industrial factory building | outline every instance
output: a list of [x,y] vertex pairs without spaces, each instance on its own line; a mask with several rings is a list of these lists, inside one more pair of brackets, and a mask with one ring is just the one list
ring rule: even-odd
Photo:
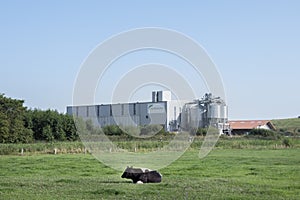
[[227,111],[227,107],[224,101],[219,97],[213,97],[212,94],[207,94],[201,99],[192,101],[172,100],[170,91],[154,91],[152,94],[152,101],[146,102],[111,104],[76,106],[67,106],[67,114],[72,115],[85,119],[91,119],[96,124],[98,124],[102,127],[109,125],[132,126],[140,126],[156,124],[161,125],[168,131],[189,130],[198,127],[207,127],[211,125],[219,129],[221,133],[229,130]]

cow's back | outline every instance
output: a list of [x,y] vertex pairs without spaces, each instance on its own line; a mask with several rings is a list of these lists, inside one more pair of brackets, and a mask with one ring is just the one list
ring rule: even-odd
[[156,171],[151,171],[147,172],[143,173],[144,174],[140,176],[140,180],[144,183],[157,183],[161,182],[162,178],[161,174]]

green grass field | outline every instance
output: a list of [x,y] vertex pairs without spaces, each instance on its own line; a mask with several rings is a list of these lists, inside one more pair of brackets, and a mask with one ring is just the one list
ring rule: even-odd
[[300,118],[291,118],[287,119],[282,119],[272,120],[272,122],[275,126],[277,130],[277,131],[285,133],[289,133],[293,135],[300,135]]
[[41,154],[20,156],[16,155],[6,155],[0,156],[0,199],[124,199],[299,199],[300,193],[300,148],[262,149],[238,149],[232,148],[226,149],[218,148],[214,150],[204,159],[199,160],[197,150],[193,148],[185,153],[180,159],[160,171],[164,177],[162,183],[156,184],[132,184],[130,180],[120,179],[121,173],[105,166],[89,154]]

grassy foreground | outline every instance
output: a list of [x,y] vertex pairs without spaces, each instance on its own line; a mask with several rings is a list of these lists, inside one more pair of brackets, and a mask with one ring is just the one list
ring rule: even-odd
[[197,150],[189,150],[179,159],[166,168],[160,170],[163,176],[162,184],[133,184],[128,180],[120,178],[121,173],[105,166],[88,154],[66,154],[50,155],[44,154],[20,156],[14,155],[8,155],[0,156],[0,199],[299,199],[300,189],[300,148],[291,149],[214,149],[206,158],[199,160]]

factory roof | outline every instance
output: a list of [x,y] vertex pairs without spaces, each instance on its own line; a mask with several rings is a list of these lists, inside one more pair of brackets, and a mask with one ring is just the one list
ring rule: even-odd
[[229,121],[229,122],[231,129],[251,129],[258,128],[262,126],[268,126],[270,129],[275,130],[275,128],[273,124],[272,124],[270,120],[236,120],[232,121]]

